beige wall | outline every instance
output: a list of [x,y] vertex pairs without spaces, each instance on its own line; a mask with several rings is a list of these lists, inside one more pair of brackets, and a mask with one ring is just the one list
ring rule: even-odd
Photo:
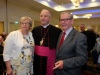
[[40,21],[36,21],[35,19],[34,24],[35,26],[33,27],[39,26],[41,24]]
[[10,32],[16,30],[18,30],[20,28],[19,24],[16,24],[12,22],[10,22],[10,27],[9,25]]
[[89,19],[76,19],[74,22],[74,27],[78,30],[80,31],[80,26],[81,24],[85,24],[86,29],[89,25],[90,26],[94,29],[95,32],[100,33],[100,18],[91,18]]
[[[14,0],[12,0],[12,2],[8,0],[7,0],[8,2],[7,1],[7,6],[8,10],[7,8],[8,12],[7,10],[7,16],[6,13],[6,0],[0,0],[0,21],[3,21],[4,23],[4,31],[8,32],[8,33],[13,30],[11,28],[13,27],[9,27],[13,25],[10,25],[10,21],[11,22],[19,21],[22,16],[28,16],[32,18],[33,20],[33,28],[34,26],[34,19],[36,22],[39,21],[39,16],[40,12],[32,10],[30,10],[30,7],[26,6],[28,5],[24,5],[19,3],[14,2]],[[54,17],[52,17],[52,20],[54,20],[50,23],[56,24],[57,22],[56,18]]]
[[[12,30],[16,30],[16,28],[19,28],[15,26],[15,24],[10,24],[13,22],[14,23],[15,21],[19,21],[22,16],[28,16],[32,18],[33,20],[33,26],[32,27],[39,25],[40,25],[39,18],[40,11],[39,13],[39,11],[31,10],[30,7],[29,7],[26,5],[25,5],[18,3],[14,2],[14,0],[9,1],[10,0],[7,0],[8,2],[7,3],[7,7],[8,9],[7,10],[9,11],[6,11],[6,0],[4,0],[0,0],[0,21],[3,21],[4,23],[4,31],[8,32],[8,33],[12,31]],[[75,19],[74,25],[78,31],[79,29],[80,31],[79,26],[81,24],[85,24],[86,26],[86,27],[90,25],[92,26],[95,31],[100,33],[100,18],[96,18],[92,19],[91,18],[89,19]],[[51,24],[55,25],[59,25],[59,21],[57,17],[54,17],[55,14],[52,14],[51,20]],[[5,13],[7,12],[7,14]]]

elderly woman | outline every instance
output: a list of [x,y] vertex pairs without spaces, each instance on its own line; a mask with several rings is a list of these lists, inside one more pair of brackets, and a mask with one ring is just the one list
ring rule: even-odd
[[33,70],[33,65],[32,61],[33,63],[33,60],[32,56],[33,58],[34,44],[34,40],[32,36],[32,33],[30,32],[29,31],[32,26],[32,19],[29,17],[22,17],[20,20],[20,29],[12,32],[8,35],[5,41],[4,50],[3,55],[7,70],[7,75],[31,75],[33,74],[32,70],[33,72],[32,68]]

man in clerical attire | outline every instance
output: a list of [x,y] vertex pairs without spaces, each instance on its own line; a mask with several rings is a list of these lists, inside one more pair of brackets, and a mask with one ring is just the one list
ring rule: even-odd
[[41,25],[37,27],[33,28],[33,29],[32,31],[35,43],[35,47],[34,58],[34,63],[33,61],[34,67],[34,75],[53,75],[53,70],[56,54],[56,46],[59,34],[60,34],[61,30],[62,29],[57,28],[54,26],[50,24],[49,25],[50,19],[51,16],[49,11],[45,9],[43,9],[40,14],[40,17]]

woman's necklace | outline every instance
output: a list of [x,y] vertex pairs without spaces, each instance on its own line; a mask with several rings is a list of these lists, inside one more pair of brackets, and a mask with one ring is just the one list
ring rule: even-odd
[[40,40],[40,45],[44,44],[43,43],[43,40],[49,30],[50,26],[49,27],[46,32],[42,38],[41,42]]

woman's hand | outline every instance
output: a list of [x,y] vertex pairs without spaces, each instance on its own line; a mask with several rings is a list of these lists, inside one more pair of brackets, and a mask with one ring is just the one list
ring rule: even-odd
[[7,70],[6,74],[7,72],[7,75],[13,75],[13,72],[11,67],[10,60],[6,61],[5,62]]
[[12,75],[12,71],[13,73],[12,68],[8,68],[7,71],[7,75]]

